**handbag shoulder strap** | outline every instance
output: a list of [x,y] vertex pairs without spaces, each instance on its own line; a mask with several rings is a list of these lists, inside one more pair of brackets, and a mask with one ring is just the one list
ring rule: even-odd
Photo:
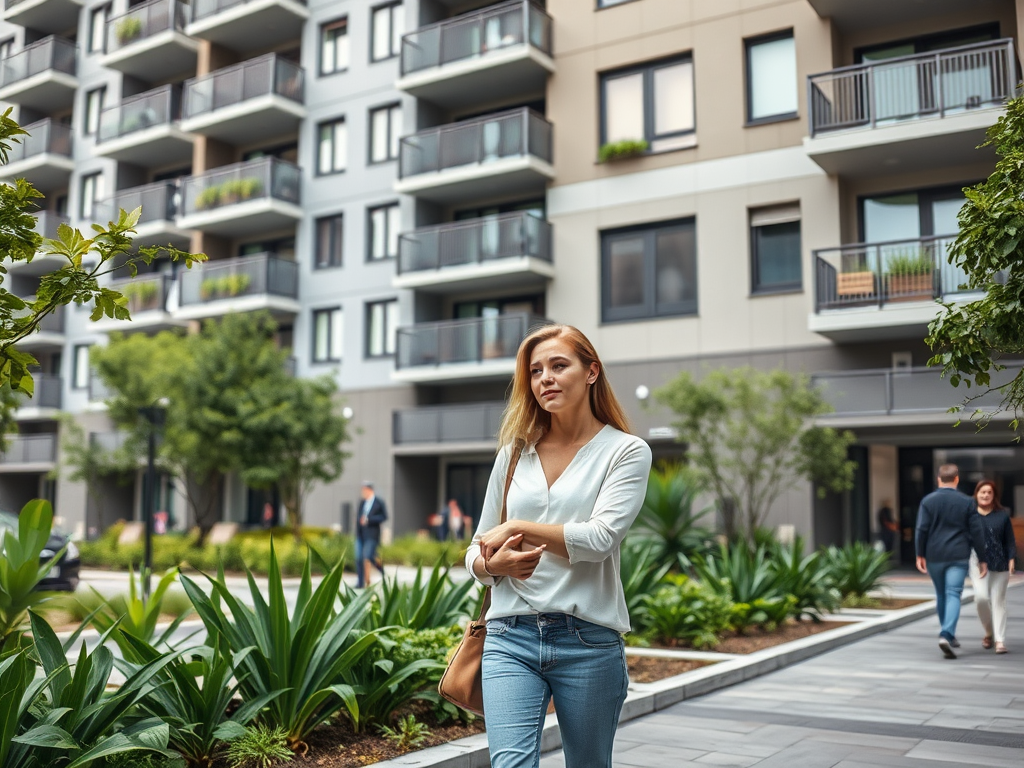
[[[508,468],[506,473],[500,517],[500,524],[507,522],[507,499],[513,476],[522,452],[522,446],[516,446],[512,451]],[[477,623],[482,622],[490,605],[491,597],[491,587],[486,587],[484,597],[479,615],[477,619]]]

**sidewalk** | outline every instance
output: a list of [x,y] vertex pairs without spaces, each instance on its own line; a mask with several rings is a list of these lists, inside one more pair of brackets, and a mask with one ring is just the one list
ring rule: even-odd
[[[770,674],[623,724],[617,736],[615,768],[705,768],[712,766],[775,768],[973,768],[1019,768],[1024,765],[1024,587],[1015,587],[1009,591],[1008,655],[998,656],[980,647],[982,632],[973,603],[964,606],[958,631],[962,646],[958,660],[945,660],[937,646],[938,623],[934,615],[893,631],[861,641]],[[543,758],[541,768],[561,768],[565,763],[559,751]]]

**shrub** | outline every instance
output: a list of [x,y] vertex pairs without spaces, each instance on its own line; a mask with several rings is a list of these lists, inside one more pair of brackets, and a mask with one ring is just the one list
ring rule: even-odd
[[700,579],[708,588],[734,604],[730,620],[732,627],[742,632],[755,625],[764,625],[770,629],[785,620],[789,612],[795,607],[796,599],[788,595],[780,587],[771,557],[772,550],[762,545],[752,551],[745,543],[737,542],[731,546],[721,545],[718,552],[695,561],[694,568]]
[[673,466],[663,469],[653,469],[649,475],[646,496],[630,536],[651,542],[654,548],[652,553],[658,565],[668,564],[673,568],[679,564],[688,565],[691,558],[703,554],[709,549],[712,532],[698,524],[712,509],[707,508],[695,513],[693,507],[695,500],[701,489],[693,472],[683,466]]
[[467,579],[459,583],[454,582],[447,569],[439,564],[432,569],[426,581],[421,567],[412,583],[399,583],[398,579],[384,579],[375,595],[363,623],[365,629],[370,630],[399,625],[414,630],[444,628],[450,627],[478,614],[483,595],[473,579]]
[[639,626],[644,597],[654,593],[660,583],[670,569],[670,563],[658,563],[655,553],[656,543],[648,541],[627,539],[620,551],[620,575],[631,623]]
[[283,728],[256,725],[247,728],[245,734],[229,744],[225,752],[226,759],[231,768],[269,768],[279,761],[291,761],[292,753],[287,744],[287,733]]
[[603,163],[623,159],[633,158],[641,155],[647,152],[649,145],[647,141],[643,139],[637,139],[635,140],[623,140],[616,142],[606,143],[600,147],[598,155],[598,162]]
[[396,564],[414,567],[440,565],[451,566],[464,560],[466,544],[456,541],[438,541],[431,539],[421,539],[413,534],[396,538],[391,544],[381,546],[379,550],[382,560],[388,564]]
[[141,36],[143,29],[142,19],[137,16],[130,16],[119,20],[115,26],[115,34],[119,43],[123,45],[136,39]]
[[773,551],[772,563],[778,588],[794,598],[793,615],[799,619],[806,615],[819,622],[823,614],[837,610],[840,606],[841,596],[833,584],[832,575],[828,560],[821,552],[815,552],[803,557],[803,542],[798,538],[792,547],[779,546]]
[[825,552],[833,584],[845,600],[852,598],[857,599],[864,598],[869,592],[878,588],[889,567],[889,557],[886,551],[879,551],[867,543],[857,542],[841,548],[837,547],[829,547]]
[[378,727],[383,736],[399,749],[406,751],[420,746],[432,735],[426,724],[418,722],[413,714],[409,714],[398,720],[397,727],[393,728],[383,725]]
[[113,636],[119,647],[124,651],[124,635],[129,635],[148,644],[156,646],[165,645],[170,648],[169,642],[181,623],[191,612],[191,607],[181,607],[181,599],[176,601],[181,610],[177,612],[175,619],[157,636],[157,623],[165,611],[165,600],[168,611],[173,607],[167,592],[177,580],[177,569],[171,568],[160,578],[149,599],[143,599],[141,587],[142,574],[137,588],[134,570],[129,570],[129,592],[127,596],[105,600],[96,589],[92,588],[93,597],[103,602],[91,615],[91,621],[102,634],[116,630]]
[[727,598],[704,585],[685,576],[669,577],[670,582],[662,586],[652,595],[645,595],[640,613],[644,635],[666,645],[676,645],[688,643],[698,648],[712,647],[717,644],[719,634],[730,627],[732,604]]

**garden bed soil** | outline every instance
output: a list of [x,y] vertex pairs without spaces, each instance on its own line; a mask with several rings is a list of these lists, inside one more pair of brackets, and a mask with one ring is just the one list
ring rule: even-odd
[[670,659],[647,657],[627,656],[627,664],[630,680],[635,683],[651,683],[681,674],[716,662],[681,659]]
[[887,610],[898,610],[921,604],[928,600],[916,598],[917,599],[899,598],[886,597],[877,599],[877,605],[873,606],[878,609]]
[[[712,648],[696,649],[732,654],[748,654],[843,626],[849,626],[848,622],[836,622],[824,621],[818,622],[789,620],[771,632],[758,628],[752,628],[744,634],[734,633],[726,633],[721,636],[718,644]],[[674,646],[652,646],[670,650],[683,650],[692,649],[692,646],[682,644]]]

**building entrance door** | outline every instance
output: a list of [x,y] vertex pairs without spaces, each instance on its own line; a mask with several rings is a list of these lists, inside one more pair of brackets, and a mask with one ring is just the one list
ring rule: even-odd
[[472,520],[467,522],[468,528],[463,534],[467,536],[476,528],[482,509],[493,463],[449,464],[447,470],[445,501],[455,498],[464,516],[468,516]]

